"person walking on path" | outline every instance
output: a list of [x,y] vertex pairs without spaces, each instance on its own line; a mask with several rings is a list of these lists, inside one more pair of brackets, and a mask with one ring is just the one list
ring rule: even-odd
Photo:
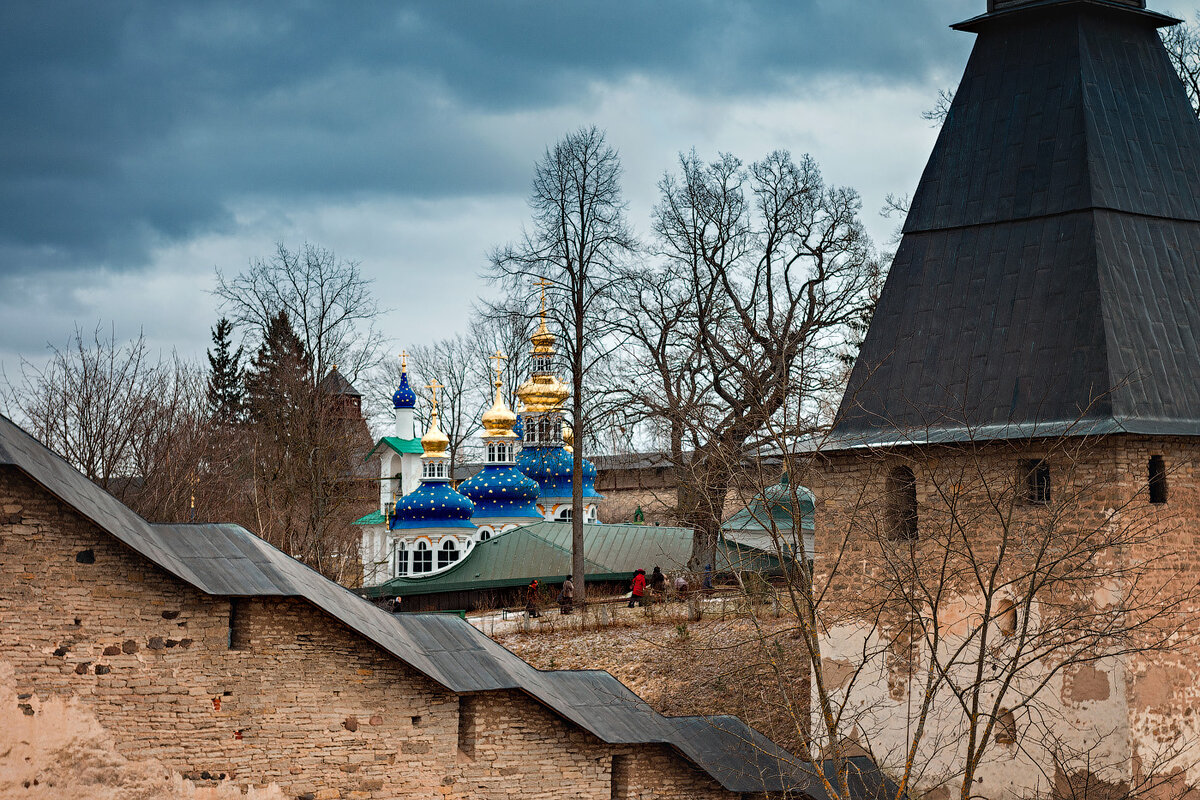
[[573,609],[574,587],[570,576],[568,574],[565,578],[558,597],[558,602],[563,615],[571,614]]
[[540,617],[540,612],[538,606],[538,581],[534,578],[527,588],[527,596],[526,613],[528,617],[533,618]]
[[640,607],[644,607],[644,597],[646,586],[646,578],[644,569],[637,569],[632,580],[631,591],[631,596],[628,607],[632,608],[636,605]]
[[660,567],[656,565],[653,569],[650,579],[650,584],[654,597],[654,603],[660,603],[665,602],[667,585],[666,578]]

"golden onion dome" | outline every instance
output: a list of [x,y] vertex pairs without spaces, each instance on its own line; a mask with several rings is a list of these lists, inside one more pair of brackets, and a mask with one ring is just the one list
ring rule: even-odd
[[509,409],[503,399],[501,389],[502,384],[498,379],[495,383],[495,399],[491,408],[483,414],[482,421],[484,432],[484,438],[498,438],[513,439],[518,438],[513,430],[517,419],[516,414]]
[[554,345],[557,338],[548,329],[543,318],[538,329],[531,338],[533,346],[533,353],[536,355],[552,355],[554,352]]
[[519,387],[517,394],[523,405],[524,412],[531,413],[541,413],[559,409],[570,396],[570,388],[553,375],[538,374],[529,379]]
[[449,447],[449,437],[439,428],[439,417],[435,407],[431,419],[429,429],[421,439],[422,448],[424,452],[422,458],[428,459],[437,458],[445,458]]

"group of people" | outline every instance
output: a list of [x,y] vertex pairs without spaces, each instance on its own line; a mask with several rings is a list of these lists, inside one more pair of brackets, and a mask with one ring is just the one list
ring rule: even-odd
[[[627,607],[644,606],[648,587],[652,597],[656,598],[656,602],[665,602],[667,591],[667,577],[656,564],[648,580],[644,569],[637,569],[631,582],[631,590],[629,602]],[[687,596],[689,585],[685,576],[681,574],[675,577],[672,586],[677,596],[683,599]]]
[[[560,608],[560,613],[564,615],[573,613],[573,603],[575,591],[571,576],[567,575],[564,579],[563,583],[557,596],[556,601]],[[540,611],[539,582],[534,578],[527,587],[526,598],[526,614],[530,617],[541,617]]]
[[[668,591],[668,578],[656,564],[648,579],[644,569],[636,570],[631,582],[628,608],[642,607],[646,604],[647,593],[656,602],[665,602]],[[575,587],[569,574],[564,579],[556,598],[561,614],[565,615],[572,614],[574,609]],[[526,615],[533,618],[540,617],[540,587],[538,579],[533,579],[527,587],[526,594]],[[687,578],[682,574],[678,574],[670,584],[676,596],[682,599],[686,598],[690,588]],[[705,569],[703,584],[704,590],[712,590],[712,568],[709,564]]]

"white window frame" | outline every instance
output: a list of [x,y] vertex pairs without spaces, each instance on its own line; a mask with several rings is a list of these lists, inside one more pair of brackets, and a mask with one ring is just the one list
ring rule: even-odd
[[412,574],[425,574],[433,571],[433,552],[428,542],[424,541],[418,541],[415,550],[413,551],[412,568]]
[[392,567],[393,577],[404,577],[408,575],[409,571],[409,553],[406,542],[399,540],[394,543],[393,550]]

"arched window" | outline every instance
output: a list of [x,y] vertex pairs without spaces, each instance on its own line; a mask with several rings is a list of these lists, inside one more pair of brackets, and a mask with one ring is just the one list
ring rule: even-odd
[[409,570],[409,554],[407,548],[406,543],[402,541],[397,541],[393,553],[393,575],[397,577],[408,575]]
[[492,537],[492,532],[487,529],[481,529],[479,536],[479,541],[486,541]]
[[448,566],[458,560],[459,554],[457,542],[453,539],[448,539],[442,545],[438,553],[438,569],[443,568]]
[[567,522],[572,521],[573,517],[573,509],[570,507],[566,507],[558,512],[555,520]]
[[446,463],[442,460],[426,461],[423,468],[423,478],[428,479],[442,479],[446,477]]
[[1167,476],[1163,455],[1152,455],[1149,460],[1148,473],[1150,502],[1156,504],[1166,504],[1168,497]]
[[413,554],[412,572],[415,574],[422,574],[432,571],[433,565],[432,558],[433,554],[429,544],[424,541],[419,541]]
[[887,538],[896,541],[916,541],[918,537],[918,513],[915,475],[908,466],[897,466],[890,471],[887,481],[887,516],[886,520]]

